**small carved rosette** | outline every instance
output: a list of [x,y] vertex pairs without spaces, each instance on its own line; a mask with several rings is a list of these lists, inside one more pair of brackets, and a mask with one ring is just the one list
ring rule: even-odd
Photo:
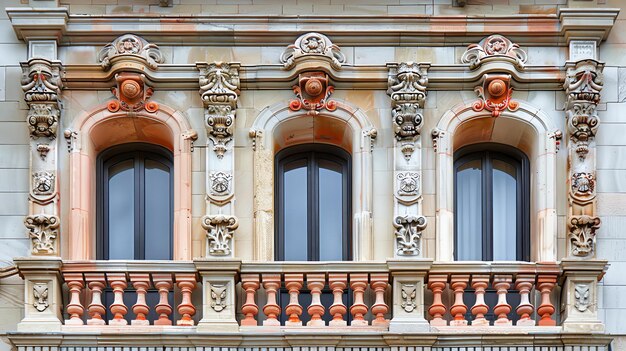
[[207,215],[202,218],[202,226],[207,231],[208,247],[208,256],[230,256],[232,253],[232,239],[235,231],[238,227],[238,220],[235,216],[219,215]]
[[403,216],[397,216],[394,221],[396,244],[396,250],[398,255],[403,256],[416,256],[420,254],[421,246],[421,239],[422,231],[426,228],[427,222],[425,216],[405,215]]

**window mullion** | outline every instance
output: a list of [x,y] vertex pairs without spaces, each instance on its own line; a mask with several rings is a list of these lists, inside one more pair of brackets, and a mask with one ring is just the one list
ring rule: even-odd
[[310,215],[310,220],[311,222],[309,236],[308,234],[311,250],[310,260],[315,261],[319,261],[320,257],[319,246],[319,179],[318,175],[319,173],[319,164],[315,153],[313,151],[310,155],[310,167],[309,165],[310,175],[308,184],[309,192],[309,206],[308,211]]
[[139,153],[135,159],[135,187],[134,191],[135,195],[135,241],[136,245],[135,254],[135,259],[145,259],[145,248],[144,217],[144,206],[145,168],[145,161],[144,163],[145,156],[143,153]]
[[485,243],[483,255],[483,259],[487,261],[493,261],[493,180],[493,166],[490,152],[486,152],[483,158],[483,211],[485,215],[485,219],[483,231],[483,239]]

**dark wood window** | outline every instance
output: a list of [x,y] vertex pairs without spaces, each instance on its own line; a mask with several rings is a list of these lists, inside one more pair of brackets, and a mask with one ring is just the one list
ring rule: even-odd
[[97,253],[98,259],[130,259],[167,260],[172,259],[173,233],[173,174],[172,153],[163,147],[141,143],[130,143],[106,149],[98,156],[97,187],[98,220]]
[[454,207],[455,217],[455,260],[482,260],[486,261],[503,260],[511,260],[528,261],[530,257],[529,212],[529,164],[527,156],[519,150],[506,145],[490,143],[472,145],[461,149],[455,155],[454,171],[455,195]]
[[280,151],[276,156],[276,194],[275,198],[277,235],[275,258],[282,261],[338,261],[351,259],[351,249],[350,230],[351,172],[350,155],[344,150],[338,147],[324,144],[309,144],[290,147]]

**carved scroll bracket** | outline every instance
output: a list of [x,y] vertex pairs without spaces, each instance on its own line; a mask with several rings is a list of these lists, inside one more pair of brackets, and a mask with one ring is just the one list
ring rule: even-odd
[[26,217],[24,222],[26,227],[29,229],[29,234],[32,244],[32,254],[42,254],[44,255],[56,253],[56,240],[58,233],[58,229],[60,224],[60,220],[57,216],[42,214],[35,215],[30,215]]
[[421,246],[421,239],[422,231],[426,228],[427,222],[426,218],[423,216],[406,215],[402,216],[397,216],[394,221],[397,254],[401,256],[415,256],[420,254]]
[[235,231],[238,227],[239,223],[237,217],[224,215],[207,215],[202,218],[202,227],[207,231],[208,247],[208,256],[228,256],[232,254],[232,239]]

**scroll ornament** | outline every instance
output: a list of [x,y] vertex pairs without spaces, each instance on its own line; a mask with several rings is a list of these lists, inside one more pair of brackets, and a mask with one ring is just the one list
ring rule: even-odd
[[286,70],[292,69],[295,65],[297,59],[307,56],[320,56],[329,58],[331,62],[331,67],[337,70],[340,70],[342,65],[346,63],[346,58],[338,46],[333,44],[328,37],[320,33],[310,32],[302,35],[281,54],[280,61]]
[[296,99],[291,100],[289,104],[290,111],[298,111],[302,109],[308,110],[308,115],[318,115],[320,110],[325,109],[329,111],[335,111],[337,107],[336,101],[330,99],[331,94],[334,92],[334,88],[330,83],[328,75],[322,72],[308,72],[299,74],[298,85],[293,86],[293,90],[296,96]]
[[525,51],[520,48],[518,44],[513,43],[507,38],[501,35],[495,34],[484,39],[478,44],[470,44],[462,56],[461,61],[463,63],[469,64],[471,69],[478,67],[486,58],[493,57],[503,57],[513,60],[518,68],[522,69],[527,61],[527,55]]
[[32,254],[55,254],[55,241],[57,237],[60,223],[59,219],[57,216],[42,214],[30,215],[26,217],[24,222],[26,227],[29,229],[29,233],[32,243]]
[[209,254],[212,256],[226,256],[231,254],[232,250],[231,245],[234,232],[238,227],[238,220],[235,216],[219,215],[207,215],[202,218],[202,226],[207,232]]
[[108,70],[111,66],[113,61],[119,57],[137,57],[144,60],[150,69],[155,70],[158,68],[158,64],[164,63],[164,58],[157,45],[149,43],[144,39],[136,35],[130,34],[126,34],[119,37],[112,42],[106,45],[98,54],[98,61],[104,69]]
[[474,89],[479,98],[472,106],[474,111],[479,112],[485,110],[491,112],[493,117],[498,117],[504,110],[515,111],[519,108],[519,103],[511,98],[513,90],[510,85],[511,81],[511,75],[498,75],[484,74],[482,81],[482,86],[478,86]]
[[135,113],[144,109],[150,113],[154,113],[160,108],[157,102],[147,100],[153,95],[153,89],[147,83],[145,75],[141,74],[124,72],[115,75],[116,86],[110,89],[117,99],[109,101],[106,108],[111,112],[125,111],[131,113]]
[[397,216],[394,221],[395,233],[398,254],[404,256],[417,256],[420,252],[420,243],[422,231],[426,228],[427,222],[425,216],[405,215],[403,216]]

